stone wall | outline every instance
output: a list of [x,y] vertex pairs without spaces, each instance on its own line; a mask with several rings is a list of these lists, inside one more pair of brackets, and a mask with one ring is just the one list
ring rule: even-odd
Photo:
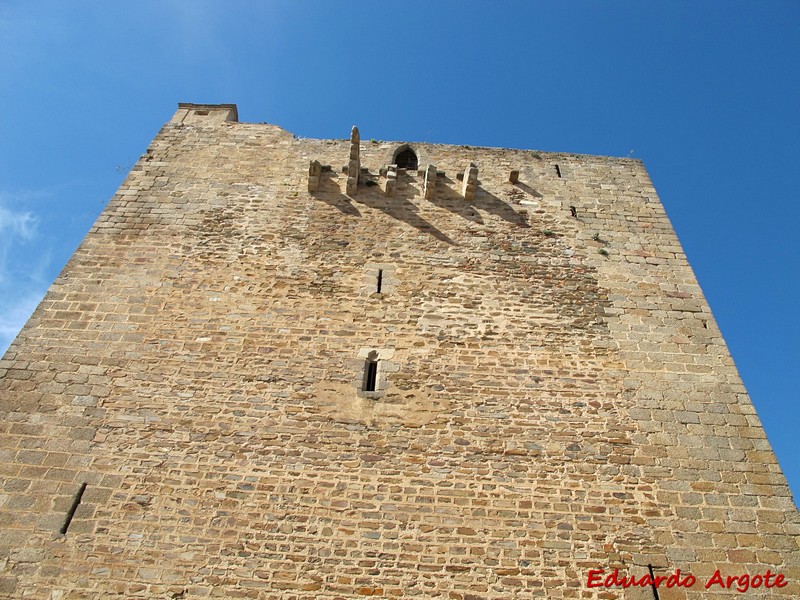
[[[718,568],[723,576],[781,572],[790,585],[748,591],[747,597],[799,597],[798,511],[717,327],[644,168],[636,159],[410,143],[420,160],[418,171],[391,166],[402,143],[341,140],[300,140],[274,125],[236,123],[236,107],[183,104],[147,149],[0,364],[0,597],[24,598],[300,598],[407,597],[471,600],[495,598],[653,598],[651,588],[588,588],[589,571],[619,569],[620,575],[691,573],[699,580],[692,588],[659,589],[660,599],[712,596],[702,585]],[[369,361],[377,362],[375,390],[364,389]],[[741,592],[714,588],[712,597],[742,597]]]

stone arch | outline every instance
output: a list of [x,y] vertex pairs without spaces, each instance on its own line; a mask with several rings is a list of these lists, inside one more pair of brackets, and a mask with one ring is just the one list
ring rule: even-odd
[[417,170],[421,163],[419,152],[413,147],[407,143],[401,145],[394,150],[390,164],[397,164],[398,168],[410,170]]

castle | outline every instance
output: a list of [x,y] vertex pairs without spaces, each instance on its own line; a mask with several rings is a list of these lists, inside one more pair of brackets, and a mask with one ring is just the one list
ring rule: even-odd
[[108,205],[0,364],[0,598],[439,598],[453,600],[533,598],[747,598],[800,597],[800,519],[787,485],[703,295],[640,160],[464,146],[360,140],[356,127],[345,140],[299,139],[275,125],[239,123],[235,105],[180,104]]

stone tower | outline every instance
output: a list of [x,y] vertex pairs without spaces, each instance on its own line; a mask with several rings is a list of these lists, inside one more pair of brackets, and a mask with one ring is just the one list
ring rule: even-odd
[[181,104],[119,189],[0,364],[0,598],[436,598],[460,600],[523,598],[743,598],[800,597],[798,511],[720,333],[643,166],[638,160],[515,150],[360,140],[356,127],[348,140],[302,140],[273,125],[238,123],[236,106]]

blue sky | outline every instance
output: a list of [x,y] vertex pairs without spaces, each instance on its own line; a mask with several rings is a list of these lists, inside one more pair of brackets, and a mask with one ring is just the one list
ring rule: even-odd
[[366,138],[437,142],[637,157],[644,161],[716,317],[796,497],[800,497],[800,438],[798,434],[800,253],[798,249],[800,150],[800,5],[797,1],[573,2],[310,2],[104,1],[0,0],[0,353],[8,345],[125,176],[179,102],[238,103],[240,121],[275,123],[301,136],[345,138],[354,123]]

